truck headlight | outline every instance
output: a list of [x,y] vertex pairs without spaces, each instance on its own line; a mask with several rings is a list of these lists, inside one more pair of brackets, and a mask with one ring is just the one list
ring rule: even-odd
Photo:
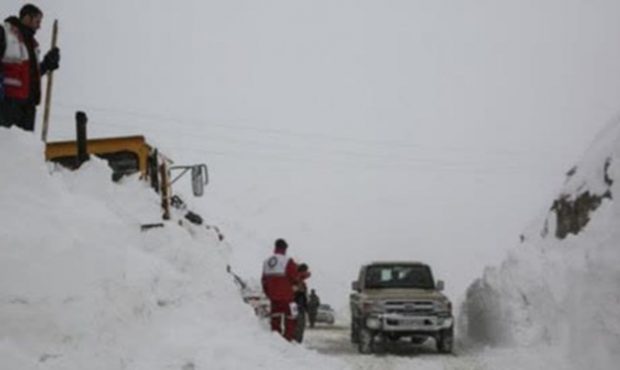
[[362,310],[366,313],[371,313],[369,312],[377,313],[381,313],[384,311],[384,307],[382,302],[380,301],[364,301],[362,304]]
[[452,326],[453,324],[453,319],[449,317],[439,317],[438,320],[437,324],[443,328],[448,328]]
[[445,301],[441,300],[443,301],[435,301],[434,304],[434,310],[437,312],[444,312],[451,313],[452,309],[452,307],[451,302],[446,300]]

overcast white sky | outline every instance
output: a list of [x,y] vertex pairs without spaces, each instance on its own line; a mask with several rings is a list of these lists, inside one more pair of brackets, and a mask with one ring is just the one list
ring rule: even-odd
[[[209,220],[220,224],[236,249],[232,264],[246,275],[257,274],[261,258],[269,252],[273,238],[284,236],[291,241],[293,255],[308,262],[315,272],[314,282],[333,302],[345,301],[348,284],[361,260],[384,258],[427,259],[447,282],[449,294],[458,295],[487,263],[498,261],[507,248],[513,246],[526,223],[549,205],[565,171],[578,159],[598,130],[618,113],[620,98],[620,2],[613,0],[326,1],[139,1],[135,0],[81,1],[58,0],[37,2],[47,14],[39,37],[44,50],[48,47],[52,18],[60,19],[61,68],[55,78],[51,139],[73,135],[73,113],[80,108],[90,115],[90,136],[143,133],[180,163],[207,162],[213,179],[204,198],[191,201]],[[15,14],[23,3],[11,0],[0,3],[0,14]],[[336,271],[332,259],[352,261],[350,271]]]

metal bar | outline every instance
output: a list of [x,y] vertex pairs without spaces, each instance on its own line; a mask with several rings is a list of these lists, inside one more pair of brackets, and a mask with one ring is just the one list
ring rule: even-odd
[[192,168],[191,167],[183,166],[175,166],[170,168],[170,170],[171,170],[183,168],[185,169],[176,177],[170,182],[170,186],[171,185],[173,184]]

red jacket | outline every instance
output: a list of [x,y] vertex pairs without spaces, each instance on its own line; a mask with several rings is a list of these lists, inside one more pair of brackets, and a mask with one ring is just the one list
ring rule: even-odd
[[298,281],[297,264],[289,257],[277,251],[263,262],[262,284],[264,292],[269,299],[273,301],[285,301],[292,302],[294,297],[293,287]]
[[4,50],[0,50],[1,62],[0,71],[4,81],[0,81],[4,85],[5,97],[22,101],[28,101],[37,105],[40,99],[40,70],[38,58],[39,54],[38,42],[34,39],[34,34],[21,24],[19,20],[15,17],[11,17],[6,20],[4,24],[0,24],[3,32],[0,32],[0,36],[4,35]]

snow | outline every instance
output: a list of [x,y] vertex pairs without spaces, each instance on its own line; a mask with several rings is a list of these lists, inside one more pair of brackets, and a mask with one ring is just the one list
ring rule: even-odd
[[226,369],[249,368],[347,368],[344,363],[286,343],[266,329],[254,316],[251,308],[243,303],[230,275],[226,273],[227,245],[218,241],[215,234],[203,228],[169,222],[164,227],[141,233],[139,224],[160,221],[159,198],[145,184],[134,177],[118,185],[110,181],[111,174],[105,163],[94,158],[76,172],[70,172],[43,162],[43,147],[31,134],[2,128],[0,132],[0,151],[6,160],[1,163],[0,221],[3,225],[0,240],[0,369],[190,369],[211,368]]
[[[181,164],[207,163],[213,176],[205,196],[191,206],[223,231],[233,248],[230,263],[245,278],[257,277],[260,263],[276,237],[289,238],[296,258],[308,262],[315,274],[312,282],[327,301],[343,309],[358,265],[370,259],[380,259],[389,246],[391,257],[423,260],[433,265],[436,275],[445,280],[447,293],[456,300],[486,264],[498,263],[537,208],[546,201],[574,156],[617,108],[620,73],[620,44],[608,35],[619,35],[619,2],[612,0],[593,2],[550,0],[540,3],[529,1],[398,1],[393,4],[373,1],[326,0],[304,1],[270,0],[260,6],[251,1],[173,1],[111,0],[105,1],[39,0],[46,17],[38,36],[43,53],[49,47],[51,19],[60,19],[61,66],[55,75],[50,140],[74,138],[74,111],[87,111],[90,137],[142,134]],[[14,14],[23,3],[12,0],[0,2],[2,14]],[[164,24],[182,24],[185,32],[159,31]],[[325,263],[327,255],[337,260]]]
[[[269,331],[265,323],[256,319],[250,307],[243,303],[231,276],[226,272],[231,246],[219,240],[213,230],[177,221],[168,221],[164,227],[141,232],[139,225],[160,219],[159,198],[136,176],[115,184],[110,181],[110,171],[105,163],[95,157],[74,173],[43,161],[43,146],[31,134],[16,130],[0,129],[0,155],[11,160],[1,162],[0,221],[3,225],[0,241],[0,369],[219,369],[258,368],[280,369],[407,368],[414,365],[423,368],[491,369],[508,367],[517,369],[574,368],[610,369],[619,358],[615,351],[620,343],[620,319],[617,309],[620,279],[617,224],[620,213],[614,201],[604,201],[582,233],[559,241],[549,233],[543,238],[535,227],[526,236],[526,242],[512,250],[507,260],[498,268],[489,267],[480,281],[470,289],[464,312],[493,300],[494,304],[485,306],[483,316],[463,318],[475,330],[487,326],[493,331],[487,344],[509,346],[502,348],[476,347],[473,339],[462,335],[456,358],[420,354],[416,356],[359,357],[348,343],[348,330],[328,333],[310,332],[305,345],[289,344]],[[588,188],[601,190],[605,187],[601,169],[607,158],[612,158],[607,174],[615,179],[619,174],[620,125],[612,125],[581,163],[563,191],[583,191]],[[337,344],[327,351],[325,345],[335,338]],[[617,193],[619,183],[614,181],[610,191]]]
[[615,199],[620,189],[620,119],[609,124],[598,136],[558,194],[572,200],[586,192],[599,195],[611,192],[611,199],[603,198],[599,207],[590,213],[590,222],[576,235],[570,234],[564,239],[555,238],[556,215],[550,209],[524,235],[524,243],[511,250],[508,258],[498,268],[488,268],[481,279],[475,282],[468,291],[468,297],[464,304],[464,322],[469,326],[466,330],[472,339],[491,344],[507,344],[530,348],[542,345],[555,346],[566,357],[574,369],[613,369],[620,360],[620,312],[617,308],[620,298],[620,252],[618,246],[620,232],[617,226],[620,221],[620,205]]
[[[74,114],[77,109],[88,112],[90,137],[142,134],[179,163],[208,163],[213,178],[203,199],[186,201],[209,222],[220,227],[227,239],[221,243],[211,230],[169,221],[164,228],[140,233],[139,224],[160,222],[159,199],[135,177],[112,185],[108,168],[95,158],[74,174],[43,162],[42,145],[31,134],[0,128],[0,322],[0,369],[158,369],[297,368],[600,369],[613,368],[618,346],[618,299],[617,202],[605,199],[582,233],[554,241],[554,216],[547,211],[562,173],[617,107],[620,45],[611,35],[619,35],[618,1],[587,2],[558,0],[543,2],[404,2],[395,3],[334,1],[296,2],[276,0],[257,6],[246,2],[188,1],[181,6],[174,2],[40,0],[46,15],[38,37],[44,52],[48,47],[51,19],[61,20],[62,63],[55,80],[50,139],[72,139]],[[307,346],[289,345],[270,333],[241,300],[225,266],[256,284],[260,262],[277,236],[289,239],[294,257],[312,266],[311,286],[339,311],[339,324],[346,324],[349,286],[360,264],[371,259],[401,258],[427,261],[445,284],[457,311],[468,286],[483,273],[469,293],[456,357],[435,356],[431,351],[413,355],[359,357],[348,342],[346,331],[310,332]],[[604,130],[561,192],[573,200],[584,188],[601,195],[608,187],[604,179],[606,158],[612,158],[607,173],[618,179],[618,125],[614,122]],[[504,255],[537,209],[542,210],[501,266]],[[22,3],[13,0],[0,3],[3,14],[14,14]],[[184,33],[154,31],[169,23],[183,24]],[[547,238],[539,235],[548,224]]]

